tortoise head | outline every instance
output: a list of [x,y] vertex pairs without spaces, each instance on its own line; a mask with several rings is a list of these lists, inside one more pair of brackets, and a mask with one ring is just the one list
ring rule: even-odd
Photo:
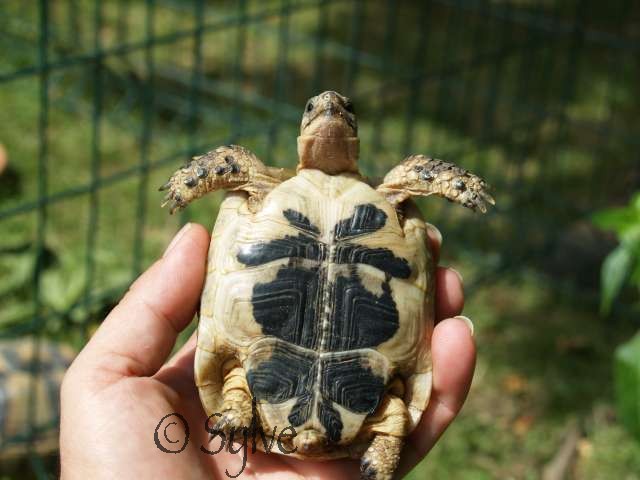
[[357,137],[357,122],[353,105],[350,99],[339,94],[333,91],[327,91],[309,99],[305,107],[301,123],[300,136],[314,136],[326,138]]
[[359,142],[357,135],[357,121],[353,105],[350,99],[334,91],[326,91],[309,99],[303,113],[298,141],[299,164],[297,169],[308,168],[319,169],[329,174],[334,174],[346,172],[357,172],[357,162]]

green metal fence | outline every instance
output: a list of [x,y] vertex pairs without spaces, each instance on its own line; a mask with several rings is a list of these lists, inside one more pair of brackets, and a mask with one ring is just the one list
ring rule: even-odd
[[[296,160],[295,135],[305,98],[328,88],[352,97],[359,114],[363,171],[379,177],[407,153],[426,153],[456,162],[482,175],[493,184],[498,207],[485,219],[430,199],[420,203],[427,215],[446,235],[447,255],[476,265],[469,288],[494,276],[533,268],[575,291],[593,292],[599,259],[606,248],[584,225],[592,209],[625,200],[640,183],[640,94],[639,6],[630,1],[437,0],[418,2],[340,0],[224,1],[41,0],[37,2],[3,1],[0,9],[0,141],[8,152],[8,165],[0,179],[0,338],[32,337],[36,349],[44,337],[80,346],[137,274],[157,256],[181,221],[194,220],[211,226],[220,196],[197,203],[176,219],[159,210],[158,188],[173,170],[190,157],[221,144],[240,143],[272,165],[293,166]],[[33,471],[42,478],[46,471],[38,455],[31,454]],[[30,425],[27,431],[34,439],[46,426]]]

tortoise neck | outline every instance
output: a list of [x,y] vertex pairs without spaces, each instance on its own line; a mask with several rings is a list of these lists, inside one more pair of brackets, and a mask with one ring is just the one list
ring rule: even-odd
[[297,141],[299,159],[298,170],[306,168],[317,169],[331,175],[342,173],[358,173],[357,163],[359,151],[359,139],[356,137],[329,137],[307,136],[298,136]]

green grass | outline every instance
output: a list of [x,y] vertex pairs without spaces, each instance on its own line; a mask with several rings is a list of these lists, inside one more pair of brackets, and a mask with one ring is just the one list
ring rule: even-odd
[[543,465],[550,461],[562,444],[566,431],[571,422],[577,421],[581,432],[576,461],[569,478],[588,479],[640,479],[640,445],[617,423],[613,408],[612,349],[634,330],[620,320],[601,321],[592,310],[580,306],[549,288],[542,277],[534,276],[505,280],[481,288],[466,305],[464,312],[474,320],[478,353],[478,364],[468,400],[462,412],[427,458],[409,475],[408,479],[453,477],[465,480],[504,478],[539,479]]

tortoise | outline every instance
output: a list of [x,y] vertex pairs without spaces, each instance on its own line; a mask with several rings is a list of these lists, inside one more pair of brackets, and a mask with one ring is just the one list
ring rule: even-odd
[[[75,357],[75,352],[67,345],[50,341],[41,341],[37,351],[34,343],[30,338],[17,339],[0,341],[0,465],[9,465],[17,462],[27,456],[29,452],[45,455],[54,453],[58,446],[59,400],[59,391],[64,373]],[[33,400],[33,416],[29,404]]]
[[177,170],[159,190],[168,190],[163,206],[169,203],[172,214],[210,191],[227,190],[214,226],[207,262],[207,274],[201,300],[195,359],[195,378],[205,413],[217,416],[216,428],[224,432],[251,426],[254,401],[258,424],[267,436],[288,426],[295,428],[285,451],[299,458],[323,460],[345,457],[361,458],[362,478],[390,479],[398,462],[404,438],[416,426],[428,402],[431,386],[430,338],[434,319],[434,261],[428,246],[425,223],[411,196],[437,195],[484,213],[488,204],[494,204],[485,181],[461,167],[422,155],[411,155],[391,170],[377,186],[358,171],[359,144],[356,115],[351,100],[331,90],[310,98],[303,112],[297,146],[299,159],[296,171],[266,166],[248,149],[234,145],[218,147]]

